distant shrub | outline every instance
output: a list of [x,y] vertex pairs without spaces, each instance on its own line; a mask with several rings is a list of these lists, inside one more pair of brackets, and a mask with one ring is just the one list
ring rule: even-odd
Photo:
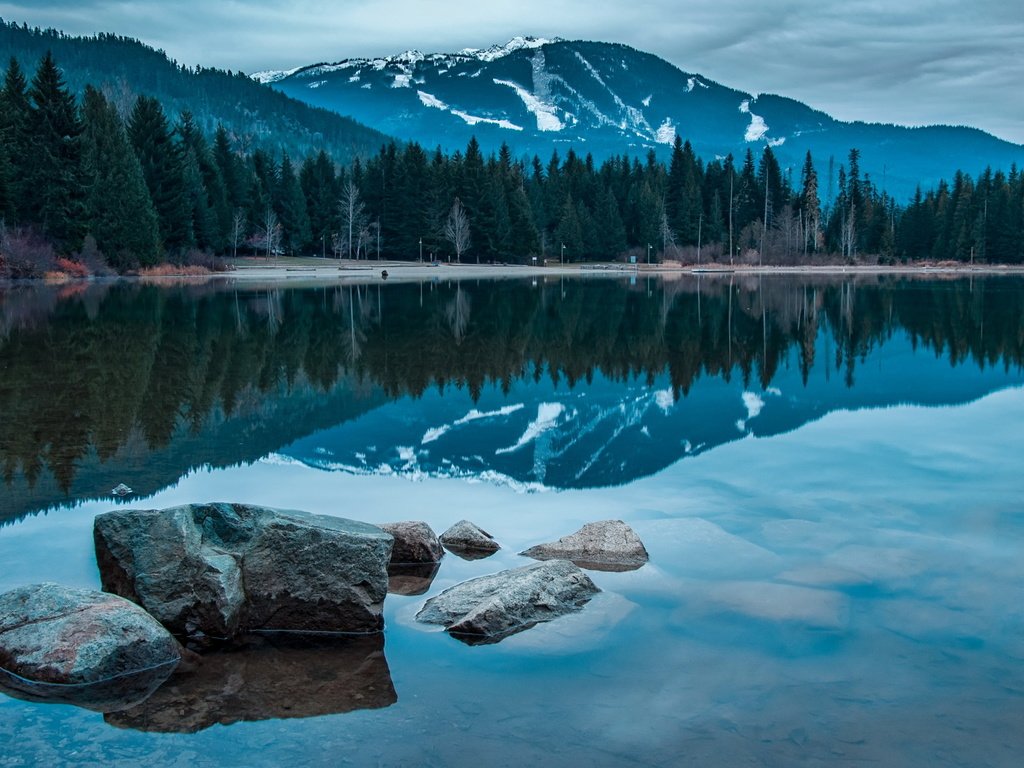
[[56,272],[58,268],[56,255],[51,244],[30,230],[4,230],[0,236],[0,275],[14,279],[42,278],[48,272]]
[[193,266],[206,268],[209,272],[223,272],[228,271],[228,266],[224,258],[215,256],[208,252],[196,249],[191,249],[185,255],[183,261],[183,265],[191,267]]
[[80,279],[89,277],[91,273],[85,264],[63,257],[58,257],[56,261],[57,270],[72,278]]
[[162,277],[202,276],[210,274],[210,270],[202,266],[180,266],[172,264],[164,264],[155,266],[143,268],[137,271],[139,276],[149,278]]

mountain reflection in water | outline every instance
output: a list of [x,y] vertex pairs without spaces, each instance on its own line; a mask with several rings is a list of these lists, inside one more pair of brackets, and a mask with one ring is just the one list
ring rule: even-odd
[[122,283],[71,288],[21,287],[0,290],[0,468],[4,474],[0,519],[11,520],[59,505],[105,496],[121,481],[146,497],[195,469],[250,463],[269,455],[318,467],[360,473],[405,473],[483,478],[531,489],[612,486],[652,474],[682,458],[743,437],[789,431],[834,410],[911,403],[929,405],[964,403],[1024,380],[1024,281],[1014,278],[931,280],[878,276],[718,277],[709,278],[477,281],[297,288],[221,283],[167,287]]

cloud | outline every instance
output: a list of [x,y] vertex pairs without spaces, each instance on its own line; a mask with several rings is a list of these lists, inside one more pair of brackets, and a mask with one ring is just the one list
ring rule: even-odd
[[1017,3],[1000,0],[905,0],[898,4],[876,0],[788,0],[757,4],[742,0],[637,0],[625,5],[619,0],[493,0],[456,0],[442,4],[420,0],[290,0],[21,0],[0,3],[3,18],[85,34],[108,31],[140,38],[184,63],[254,71],[360,56],[383,55],[409,49],[445,51],[484,46],[521,34],[614,41],[655,53],[685,70],[749,92],[772,92],[798,99],[839,118],[910,124],[945,123],[974,125],[1024,144],[1024,125],[1020,120],[1019,84],[1024,81],[1024,18]]

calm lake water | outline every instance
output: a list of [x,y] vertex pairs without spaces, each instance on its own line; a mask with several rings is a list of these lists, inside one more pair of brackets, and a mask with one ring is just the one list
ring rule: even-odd
[[[156,508],[201,501],[249,502],[380,522],[422,518],[438,532],[466,517],[493,533],[504,548],[492,558],[469,562],[449,554],[423,595],[388,595],[383,637],[336,647],[283,647],[264,641],[210,661],[204,685],[192,691],[165,685],[143,707],[106,716],[70,706],[33,704],[0,695],[0,766],[70,765],[271,766],[777,765],[1018,766],[1024,742],[1024,280],[741,278],[717,277],[664,282],[639,278],[286,287],[237,284],[165,287],[130,284],[0,289],[0,591],[40,580],[99,588],[91,532],[94,515],[120,505]],[[426,598],[461,580],[528,563],[517,551],[609,517],[627,521],[648,545],[650,564],[629,573],[590,572],[603,592],[581,612],[487,646],[470,647],[412,618]],[[108,495],[122,481],[138,493],[125,503]]]

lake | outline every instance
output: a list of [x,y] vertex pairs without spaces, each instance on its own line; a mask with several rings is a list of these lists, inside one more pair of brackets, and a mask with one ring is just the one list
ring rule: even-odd
[[[118,507],[162,508],[195,501],[247,502],[378,522],[424,519],[439,533],[465,517],[490,531],[503,547],[493,557],[469,562],[449,553],[421,594],[389,594],[382,636],[330,643],[253,638],[248,646],[210,659],[204,684],[188,691],[165,685],[142,706],[105,715],[70,706],[35,704],[0,695],[0,766],[71,765],[122,766],[774,765],[1017,766],[1024,743],[1024,279],[719,275],[663,280],[640,277],[310,285],[217,282],[166,286],[133,283],[0,287],[0,591],[43,580],[99,588],[91,528],[94,515]],[[648,546],[650,563],[632,572],[588,572],[602,592],[581,611],[489,645],[470,646],[412,618],[427,598],[465,579],[533,562],[515,553],[604,518],[625,520]],[[109,493],[120,482],[136,492],[123,501]]]

